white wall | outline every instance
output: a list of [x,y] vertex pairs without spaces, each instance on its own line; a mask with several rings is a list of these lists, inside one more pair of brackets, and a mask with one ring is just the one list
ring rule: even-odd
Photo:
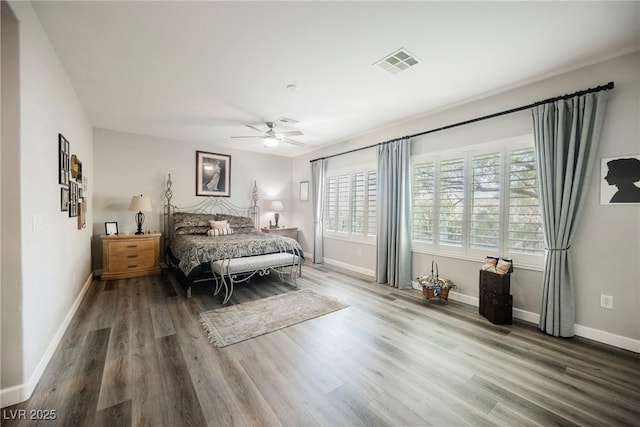
[[[575,268],[576,308],[576,333],[640,352],[640,206],[599,206],[600,173],[597,169],[592,177],[581,223],[577,231],[572,253]],[[532,83],[498,94],[371,132],[294,159],[292,170],[294,183],[311,178],[309,160],[411,134],[514,108],[536,101],[615,81],[615,88],[611,94],[597,158],[640,153],[640,54],[636,53]],[[412,154],[422,153],[507,138],[532,133],[532,120],[528,110],[420,137],[412,143]],[[467,261],[413,252],[413,277],[427,273],[434,258],[439,264],[441,273],[458,284],[459,299],[468,302],[478,302],[478,270],[482,260]],[[519,269],[515,259],[516,271],[512,277],[512,291],[516,315],[527,320],[536,321],[540,308],[542,277],[541,271]],[[358,244],[325,240],[325,258],[347,260],[356,271],[373,268],[375,260],[355,256]],[[305,238],[302,242],[305,251],[312,251],[313,227],[311,203],[298,205],[294,214]],[[614,296],[614,311],[600,308],[600,293]],[[370,152],[375,150],[360,151],[360,158]],[[362,245],[361,252],[369,249]],[[329,159],[330,169],[334,159]]]
[[141,194],[150,196],[154,212],[146,214],[144,229],[162,232],[162,215],[165,202],[164,194],[168,174],[171,174],[173,194],[172,203],[179,207],[190,206],[202,201],[204,197],[195,196],[196,151],[203,151],[231,155],[231,194],[229,201],[237,206],[246,207],[251,205],[250,196],[255,180],[260,193],[258,203],[261,209],[261,225],[266,226],[273,217],[273,213],[265,211],[265,200],[282,199],[286,210],[280,214],[279,225],[293,225],[291,198],[291,159],[279,156],[218,148],[213,143],[209,145],[178,141],[95,128],[95,191],[93,197],[95,214],[92,226],[94,237],[93,252],[94,256],[93,267],[100,270],[102,263],[99,236],[105,232],[104,222],[118,222],[119,233],[136,232],[134,213],[127,210],[132,195]]
[[[76,154],[83,163],[83,171],[91,182],[93,175],[93,152],[92,127],[62,65],[29,2],[9,2],[19,22],[19,63],[20,143],[19,163],[20,197],[10,202],[21,214],[19,260],[22,278],[16,277],[11,284],[2,283],[3,294],[7,288],[15,292],[19,289],[22,294],[20,303],[6,310],[3,305],[2,321],[22,328],[21,338],[2,336],[2,407],[28,398],[36,385],[91,278],[90,257],[91,229],[77,230],[77,218],[69,218],[67,212],[60,212],[60,186],[58,182],[58,133],[62,133],[70,142],[71,153]],[[92,206],[89,198],[87,221],[92,222]],[[3,167],[3,180],[13,178],[6,175]],[[21,366],[14,366],[15,360],[20,360]],[[3,194],[3,205],[8,201]]]
[[0,296],[1,309],[0,372],[1,377],[0,384],[9,385],[22,384],[22,350],[11,345],[22,342],[22,330],[21,313],[22,291],[20,224],[20,205],[15,202],[20,200],[20,129],[18,21],[6,2],[2,1],[2,18],[1,75],[2,83],[1,102],[2,143],[0,146],[2,174],[1,185],[1,209]]

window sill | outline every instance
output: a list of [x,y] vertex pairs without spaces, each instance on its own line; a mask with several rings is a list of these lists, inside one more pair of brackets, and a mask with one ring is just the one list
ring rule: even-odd
[[[483,257],[474,256],[461,253],[449,252],[441,250],[436,250],[422,247],[418,247],[414,244],[412,247],[412,252],[421,254],[441,256],[443,257],[461,260],[476,262],[480,264],[484,261]],[[544,271],[544,265],[528,263],[519,263],[516,258],[514,262],[514,268],[542,272]]]
[[335,240],[344,241],[352,243],[363,244],[372,246],[376,246],[376,239],[372,237],[368,237],[356,236],[345,234],[346,235],[332,234],[323,234],[323,238],[328,239]]

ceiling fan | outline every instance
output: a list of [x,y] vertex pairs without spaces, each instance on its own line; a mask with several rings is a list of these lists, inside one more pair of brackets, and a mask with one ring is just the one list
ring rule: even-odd
[[271,122],[265,122],[268,129],[267,130],[263,130],[253,125],[249,124],[245,125],[248,127],[262,134],[261,135],[241,136],[233,136],[230,138],[260,138],[264,140],[264,145],[267,147],[276,147],[281,142],[283,142],[302,147],[306,145],[304,143],[288,138],[291,136],[298,136],[304,134],[300,131],[275,132],[274,128],[279,121],[286,123],[293,124],[298,123],[295,120],[286,118],[281,118]]

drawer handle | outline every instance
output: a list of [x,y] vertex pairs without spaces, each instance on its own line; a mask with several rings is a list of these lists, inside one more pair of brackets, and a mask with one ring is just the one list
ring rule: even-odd
[[133,255],[128,255],[127,258],[136,258],[139,256],[136,254],[131,254]]
[[135,268],[138,266],[136,265],[128,265],[127,268]]
[[125,247],[130,248],[137,248],[137,244],[135,245],[128,245]]

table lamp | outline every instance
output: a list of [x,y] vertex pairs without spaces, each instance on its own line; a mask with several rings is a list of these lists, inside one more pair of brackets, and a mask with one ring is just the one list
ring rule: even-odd
[[145,216],[143,212],[151,212],[152,208],[150,200],[148,197],[140,195],[141,196],[133,196],[130,203],[129,207],[129,211],[138,211],[135,216],[137,227],[137,232],[134,234],[138,235],[145,234],[142,230],[142,226],[144,222]]
[[278,226],[279,216],[279,212],[281,212],[284,210],[283,206],[283,202],[280,200],[271,200],[267,209],[274,212],[275,226],[276,229]]

